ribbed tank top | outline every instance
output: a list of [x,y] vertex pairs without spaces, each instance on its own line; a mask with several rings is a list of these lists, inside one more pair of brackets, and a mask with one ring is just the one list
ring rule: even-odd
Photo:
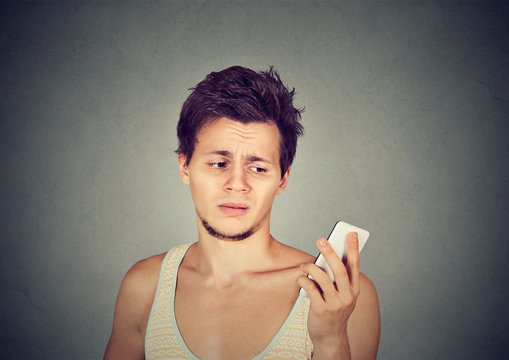
[[[167,253],[162,264],[157,288],[147,327],[145,342],[145,354],[146,360],[177,359],[188,359],[199,360],[187,347],[178,329],[174,312],[174,301],[178,268],[187,250],[191,244],[186,244],[174,248]],[[309,306],[309,299],[299,296],[292,310],[280,329],[271,342],[263,351],[254,358],[255,360],[268,359],[311,359],[312,351],[312,343],[307,330],[307,321]]]

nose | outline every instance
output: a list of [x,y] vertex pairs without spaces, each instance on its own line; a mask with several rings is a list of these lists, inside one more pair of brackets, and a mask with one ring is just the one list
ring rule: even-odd
[[241,166],[237,166],[231,168],[227,174],[227,178],[225,183],[224,190],[227,192],[240,192],[245,193],[249,191],[249,186],[247,182],[246,174],[244,170]]

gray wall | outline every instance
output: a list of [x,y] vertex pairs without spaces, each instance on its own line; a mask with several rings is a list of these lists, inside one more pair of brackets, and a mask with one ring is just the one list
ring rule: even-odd
[[502,3],[442,2],[379,3],[283,2],[165,2],[91,2],[0,3],[1,216],[0,281],[1,289],[0,358],[94,359],[102,356],[111,328],[115,298],[123,275],[135,261],[196,238],[193,208],[188,188],[179,181],[174,150],[177,146],[175,127],[181,105],[194,85],[209,72],[237,64],[260,70],[275,64],[285,82],[297,89],[297,105],[307,107],[302,120],[307,132],[300,142],[288,189],[275,202],[272,233],[279,239],[314,254],[314,239],[327,235],[336,219],[344,219],[369,229],[372,235],[361,257],[363,271],[374,281],[379,293],[383,321],[379,359],[419,359],[508,358],[508,275],[508,172],[509,56],[508,7]]

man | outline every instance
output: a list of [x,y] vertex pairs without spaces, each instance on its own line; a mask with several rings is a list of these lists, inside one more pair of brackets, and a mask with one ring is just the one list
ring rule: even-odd
[[[270,235],[270,215],[275,196],[283,192],[288,181],[298,136],[302,134],[299,110],[293,107],[293,92],[287,89],[273,69],[260,73],[236,66],[209,75],[195,87],[183,106],[178,126],[179,147],[177,151],[181,179],[190,188],[196,211],[198,241],[140,261],[129,270],[122,283],[115,308],[113,328],[104,359],[171,359],[175,358],[204,359],[275,359],[279,358],[348,359],[372,359],[376,357],[380,331],[379,305],[375,288],[369,279],[360,272],[357,233],[348,234],[348,256],[345,266],[324,239],[318,239],[317,246],[334,272],[334,282],[313,263],[315,257],[279,242]],[[308,292],[309,299],[298,295],[300,286]]]

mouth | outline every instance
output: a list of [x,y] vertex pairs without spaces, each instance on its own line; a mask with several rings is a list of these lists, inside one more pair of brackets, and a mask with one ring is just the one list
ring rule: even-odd
[[221,211],[221,212],[228,216],[240,216],[244,215],[248,212],[249,208],[250,207],[246,204],[242,203],[226,203],[218,205]]

